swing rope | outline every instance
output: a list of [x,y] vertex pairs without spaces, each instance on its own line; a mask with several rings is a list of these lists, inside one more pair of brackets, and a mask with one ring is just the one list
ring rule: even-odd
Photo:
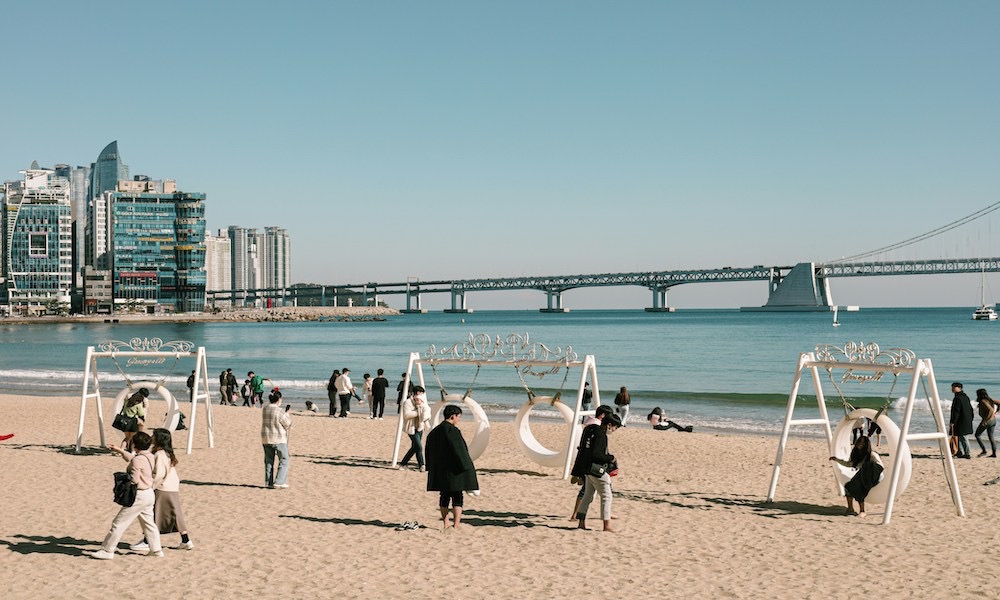
[[[447,390],[445,389],[437,371],[435,362],[431,361],[430,363],[435,380],[440,390],[442,402],[448,394]],[[463,401],[470,397],[471,395],[481,369],[482,365],[481,363],[477,363],[477,368],[470,386],[468,387],[461,400]]]
[[[536,396],[532,389],[529,387],[522,374],[522,369],[519,365],[514,364],[515,370],[523,387],[525,388],[528,396],[529,402],[533,404]],[[570,368],[566,364],[564,377],[559,389],[553,397],[551,404],[560,401],[561,395],[569,375]],[[548,371],[539,373],[530,370],[530,365],[523,368],[527,372],[540,378],[549,373],[554,372],[562,367],[557,365]]]

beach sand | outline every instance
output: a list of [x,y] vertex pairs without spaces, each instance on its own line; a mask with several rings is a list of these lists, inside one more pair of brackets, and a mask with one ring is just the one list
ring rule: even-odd
[[[90,406],[81,455],[74,454],[80,399],[0,396],[0,433],[17,433],[0,445],[0,568],[7,598],[271,597],[298,598],[716,598],[991,597],[992,578],[973,564],[977,552],[989,553],[999,539],[993,516],[1000,487],[982,484],[1000,474],[1000,460],[983,458],[956,463],[967,517],[956,516],[936,450],[915,449],[911,484],[895,505],[890,525],[881,526],[882,506],[869,506],[868,518],[844,517],[844,500],[836,496],[824,442],[793,438],[787,450],[774,504],[764,505],[778,438],[663,432],[633,426],[611,434],[610,449],[619,459],[622,474],[614,480],[615,534],[601,533],[598,506],[591,506],[590,531],[578,531],[569,516],[577,489],[552,469],[535,466],[518,449],[512,423],[495,423],[488,451],[476,461],[483,495],[466,499],[464,527],[441,532],[435,494],[424,492],[425,474],[389,468],[396,419],[368,420],[362,413],[343,420],[302,413],[293,414],[289,490],[264,489],[257,409],[214,406],[215,448],[208,448],[203,408],[199,410],[193,455],[184,455],[188,432],[174,434],[180,457],[181,496],[195,550],[172,550],[180,536],[164,535],[165,558],[148,558],[121,550],[142,536],[137,522],[131,526],[114,561],[94,561],[83,552],[97,549],[118,509],[112,500],[112,472],[124,469],[124,461],[99,448],[96,415]],[[559,425],[534,424],[535,436],[551,447],[565,432]],[[419,521],[426,529],[395,531],[403,521]],[[108,442],[120,441],[107,413]]]

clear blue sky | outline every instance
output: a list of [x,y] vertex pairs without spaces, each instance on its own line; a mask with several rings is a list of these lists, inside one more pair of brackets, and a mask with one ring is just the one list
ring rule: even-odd
[[[0,177],[13,180],[30,162],[88,164],[114,139],[133,174],[176,179],[181,190],[207,193],[208,227],[282,225],[293,235],[293,280],[323,283],[680,269],[821,261],[882,246],[918,234],[1000,200],[1000,78],[1000,3],[996,2],[409,2],[187,2],[142,3],[55,1],[40,8],[27,1],[4,7],[0,55],[5,72]],[[843,305],[974,304],[978,297],[977,276],[834,281],[834,299]],[[762,305],[767,287],[762,284],[681,286],[671,293],[670,303],[682,307]],[[1000,227],[980,223],[977,228],[891,258],[1000,255]],[[648,306],[649,291],[613,289],[570,292],[565,303],[572,308]],[[538,291],[470,296],[471,308],[535,308],[545,302]],[[444,296],[424,301],[432,308],[448,301]]]

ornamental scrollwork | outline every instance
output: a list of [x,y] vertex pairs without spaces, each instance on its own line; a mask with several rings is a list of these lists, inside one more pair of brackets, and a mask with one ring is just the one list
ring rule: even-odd
[[100,352],[119,352],[123,351],[140,352],[190,352],[194,350],[195,346],[193,342],[180,340],[164,342],[161,338],[156,337],[150,338],[133,337],[127,342],[119,340],[109,340],[101,343],[97,346]]
[[438,348],[432,344],[422,356],[427,361],[444,360],[457,360],[473,362],[508,362],[519,363],[542,362],[576,362],[579,358],[570,346],[562,347],[550,347],[544,344],[531,341],[528,334],[509,334],[505,337],[486,334],[474,334],[470,332],[467,340],[446,347]]
[[[832,362],[884,366],[888,370],[895,372],[899,369],[911,367],[916,357],[913,351],[903,348],[890,348],[882,351],[877,343],[853,342],[848,342],[842,347],[826,344],[816,346],[815,353],[817,360],[824,362]],[[848,367],[842,377],[842,382],[852,381],[861,382],[881,380],[884,372],[880,370],[869,374],[858,374],[852,369]],[[827,369],[832,371],[832,366]]]

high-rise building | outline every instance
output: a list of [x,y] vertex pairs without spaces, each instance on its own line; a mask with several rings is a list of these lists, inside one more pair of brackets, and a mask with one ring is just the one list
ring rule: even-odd
[[29,169],[21,171],[24,180],[5,183],[2,211],[3,232],[2,273],[6,300],[11,309],[23,314],[42,313],[50,303],[64,304],[68,308],[73,281],[72,218],[70,200],[70,181],[57,175],[53,169],[42,169],[34,161]]
[[56,175],[68,179],[70,187],[70,202],[73,225],[73,259],[74,287],[77,291],[82,290],[83,283],[82,276],[82,268],[86,245],[86,227],[87,211],[90,200],[90,167],[84,166],[71,167],[64,164],[58,164],[54,167]]
[[258,240],[257,230],[253,228],[249,229],[231,225],[228,229],[228,234],[231,244],[231,275],[232,279],[231,288],[234,293],[258,288],[259,279]]
[[[217,236],[207,232],[205,239],[206,255],[205,263],[206,275],[206,291],[229,292],[232,288],[232,279],[231,272],[232,262],[231,241],[223,230],[219,230]],[[230,304],[227,300],[226,305]]]
[[272,226],[266,228],[260,244],[260,262],[262,274],[263,287],[271,289],[285,289],[291,285],[290,274],[291,262],[290,239],[286,229]]
[[[101,198],[105,192],[116,192],[119,180],[129,180],[129,169],[120,158],[117,141],[113,141],[102,150],[97,159],[90,167],[89,202],[87,207],[86,231],[88,236],[100,227],[94,223],[95,216],[92,211],[95,207],[93,201]],[[83,264],[95,266],[96,257],[94,254],[95,242],[86,236]]]
[[[112,278],[116,305],[144,305],[147,310],[164,310],[178,312],[202,311],[204,307],[206,283],[205,264],[205,243],[204,194],[179,192],[173,182],[137,181],[122,181],[117,192],[110,194]],[[142,191],[157,189],[163,192]]]
[[[232,290],[238,298],[241,292],[251,290],[282,290],[291,286],[291,261],[290,238],[285,228],[271,226],[265,228],[264,233],[259,233],[257,229],[229,226],[228,233],[231,244],[231,258]],[[258,293],[249,298],[259,303],[269,299],[278,300],[279,294],[274,293]]]

